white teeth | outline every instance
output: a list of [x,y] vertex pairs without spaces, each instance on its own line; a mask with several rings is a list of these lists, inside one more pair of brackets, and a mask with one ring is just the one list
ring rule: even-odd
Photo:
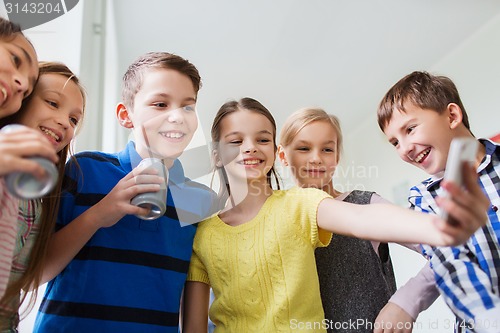
[[430,148],[428,148],[422,152],[418,155],[417,156],[414,160],[415,162],[420,163],[425,156],[427,156],[430,152]]
[[244,163],[246,165],[255,165],[257,164],[261,162],[258,160],[245,160]]
[[3,87],[2,86],[1,91],[3,95],[3,101],[5,101],[7,97],[7,90]]
[[39,128],[46,134],[50,136],[56,140],[57,141],[59,141],[59,136],[58,136],[52,131],[46,128],[42,127]]
[[165,133],[162,135],[168,138],[175,138],[177,139],[182,137],[183,135],[183,133],[177,133],[179,132],[174,133],[168,132],[170,133]]

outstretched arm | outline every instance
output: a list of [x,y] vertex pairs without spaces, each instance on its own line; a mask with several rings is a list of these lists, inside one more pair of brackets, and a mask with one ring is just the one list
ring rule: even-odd
[[206,333],[208,329],[208,314],[210,294],[210,286],[204,283],[193,281],[187,281],[185,285],[183,307],[183,327],[182,332],[187,333]]
[[156,175],[151,171],[144,171],[139,175],[137,170],[134,169],[122,179],[117,184],[104,198],[61,229],[52,235],[49,244],[47,259],[42,278],[42,283],[49,281],[59,274],[78,253],[96,232],[101,228],[109,227],[115,224],[124,216],[128,214],[148,214],[147,209],[141,208],[133,205],[129,202],[136,194],[147,192],[160,190],[160,185],[165,179]]
[[477,173],[469,166],[465,173],[466,190],[462,189],[451,183],[442,183],[450,194],[450,198],[439,198],[438,204],[445,210],[457,221],[457,225],[452,225],[434,215],[419,213],[398,206],[381,204],[373,205],[356,205],[330,199],[323,200],[319,205],[317,215],[318,227],[336,233],[354,237],[385,242],[420,243],[441,246],[448,246],[464,243],[477,229],[485,224],[487,220],[486,214],[489,204],[488,200],[477,183]]

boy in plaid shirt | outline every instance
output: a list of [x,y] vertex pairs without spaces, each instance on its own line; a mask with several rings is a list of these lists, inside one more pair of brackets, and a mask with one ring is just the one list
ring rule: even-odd
[[[408,199],[412,210],[438,214],[436,198],[440,192],[440,183],[443,177],[450,144],[454,137],[474,137],[470,129],[467,115],[455,85],[448,77],[432,75],[426,72],[413,72],[400,80],[386,93],[379,106],[377,114],[379,125],[391,144],[395,147],[401,159],[427,172],[431,177],[412,188]],[[426,282],[430,293],[436,286],[447,304],[457,317],[456,332],[500,332],[500,244],[500,213],[497,208],[500,204],[500,145],[489,140],[479,139],[479,148],[476,158],[475,168],[478,174],[480,184],[491,203],[487,213],[489,221],[484,227],[480,229],[462,246],[433,248],[428,246],[422,246],[423,254],[428,257],[435,276],[435,281]],[[401,314],[401,310],[389,303],[381,313],[392,311]]]

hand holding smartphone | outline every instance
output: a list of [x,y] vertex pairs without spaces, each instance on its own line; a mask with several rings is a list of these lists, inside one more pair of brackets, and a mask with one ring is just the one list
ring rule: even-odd
[[[447,181],[452,182],[459,186],[463,186],[463,163],[475,163],[478,146],[478,141],[474,138],[456,138],[451,141],[444,177],[443,179]],[[440,209],[440,217],[446,220],[451,224],[457,224],[448,215],[446,211]],[[446,191],[443,192],[443,197],[448,197],[449,193]]]

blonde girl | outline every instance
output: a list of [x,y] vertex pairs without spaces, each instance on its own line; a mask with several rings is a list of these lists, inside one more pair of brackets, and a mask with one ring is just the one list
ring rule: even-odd
[[[397,289],[388,244],[383,242],[369,241],[335,234],[327,247],[316,249],[315,254],[322,301],[325,317],[334,326],[337,333],[347,333],[353,330],[344,323],[355,322],[364,322],[355,330],[360,333],[372,333],[377,316],[389,300],[409,313],[413,313],[411,309],[430,305],[436,297],[424,291],[422,283],[414,282],[411,289],[407,288],[405,294],[394,299],[390,297]],[[305,108],[295,112],[287,118],[282,128],[280,136],[279,155],[281,162],[290,169],[296,184],[301,187],[315,187],[323,190],[338,200],[359,204],[372,204],[388,202],[374,192],[357,190],[349,191],[343,193],[336,190],[333,181],[333,177],[342,153],[343,136],[338,118],[319,108]],[[421,273],[433,280],[433,273],[428,265]],[[418,253],[419,247],[409,247]],[[413,320],[406,324],[411,326]]]
[[441,202],[444,209],[455,215],[462,223],[455,228],[434,216],[420,214],[392,205],[354,205],[332,199],[326,192],[312,188],[295,188],[288,190],[274,190],[272,186],[276,153],[276,125],[270,112],[259,102],[249,97],[236,101],[230,101],[222,106],[215,117],[212,128],[213,152],[216,167],[225,183],[221,186],[229,196],[226,207],[217,214],[199,224],[194,243],[192,257],[185,290],[184,317],[184,332],[207,332],[209,289],[213,288],[215,299],[210,308],[210,317],[216,327],[214,332],[272,332],[304,330],[318,332],[326,332],[314,257],[314,248],[328,245],[332,232],[346,235],[383,241],[422,242],[438,245],[456,244],[465,241],[474,230],[484,222],[487,204],[483,200],[482,193],[475,182],[474,174],[469,171],[467,186],[474,195],[470,195],[449,183],[449,188],[458,202],[445,199]]

